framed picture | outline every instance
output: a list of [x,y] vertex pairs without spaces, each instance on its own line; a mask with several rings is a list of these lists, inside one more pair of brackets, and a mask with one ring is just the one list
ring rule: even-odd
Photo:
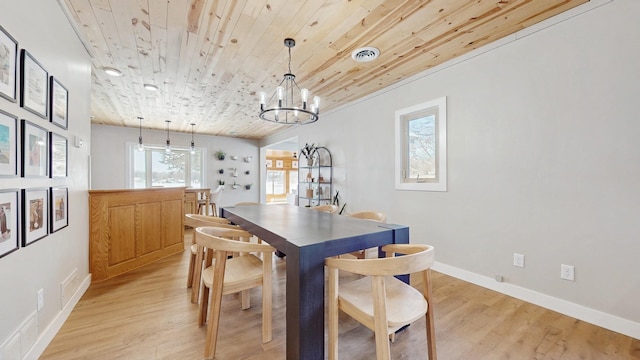
[[51,149],[50,154],[50,175],[52,178],[57,177],[65,177],[68,175],[67,170],[68,144],[68,140],[64,137],[50,131],[50,145]]
[[12,102],[16,101],[17,54],[18,44],[16,40],[0,25],[0,96]]
[[23,119],[21,124],[22,140],[22,177],[32,176],[39,177],[48,177],[49,172],[48,165],[49,136],[47,130],[28,121]]
[[68,129],[68,91],[58,80],[51,76],[50,79],[50,121],[56,125],[64,129]]
[[267,159],[266,162],[266,167],[268,168],[272,168],[273,164],[273,161],[271,159]]
[[56,188],[52,187],[50,190],[50,200],[51,208],[50,213],[51,215],[50,220],[51,228],[50,232],[53,233],[67,226],[68,226],[68,189],[65,187]]
[[0,110],[0,176],[17,176],[17,117]]
[[36,188],[32,189],[22,189],[23,224],[22,239],[22,245],[27,246],[38,240],[42,239],[48,235],[48,230],[49,190],[46,188]]
[[47,119],[48,115],[48,82],[49,78],[47,72],[41,64],[26,50],[22,48],[21,55],[21,98],[20,105],[24,108],[41,117]]
[[298,161],[296,160],[292,160],[292,168],[297,169],[298,167]]
[[0,190],[0,258],[9,254],[19,248],[19,211],[18,190],[14,189],[12,190]]

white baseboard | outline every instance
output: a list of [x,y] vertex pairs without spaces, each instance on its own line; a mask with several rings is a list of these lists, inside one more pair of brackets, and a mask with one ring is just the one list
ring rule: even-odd
[[640,324],[620,317],[599,311],[577,304],[528,289],[508,283],[498,282],[492,278],[441,263],[436,262],[432,268],[433,270],[510,296],[560,313],[637,339],[640,339]]
[[66,305],[40,335],[35,344],[24,357],[23,360],[36,360],[40,357],[62,326],[71,313],[74,308],[88,288],[91,282],[91,274],[88,274],[82,282],[77,290]]

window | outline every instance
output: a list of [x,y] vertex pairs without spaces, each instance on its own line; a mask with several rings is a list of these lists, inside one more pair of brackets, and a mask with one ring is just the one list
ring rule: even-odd
[[405,190],[446,191],[446,97],[445,97],[396,111],[395,117],[396,133],[396,189]]
[[164,147],[154,146],[145,146],[144,151],[138,151],[137,144],[130,144],[128,151],[130,155],[129,177],[129,188],[170,187],[184,186],[188,187],[199,188],[203,186],[204,182],[204,168],[202,150],[197,148],[195,153],[191,154],[189,149],[173,148],[171,152],[166,152]]

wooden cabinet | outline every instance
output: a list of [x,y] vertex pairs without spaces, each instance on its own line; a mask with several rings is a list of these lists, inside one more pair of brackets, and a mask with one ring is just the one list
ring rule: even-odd
[[160,189],[112,190],[89,191],[90,213],[90,244],[89,263],[92,281],[101,281],[124,273],[167,256],[184,251],[184,188],[164,188]]
[[195,214],[199,212],[197,212],[198,204],[198,193],[193,191],[185,191],[184,196],[184,208],[185,214]]

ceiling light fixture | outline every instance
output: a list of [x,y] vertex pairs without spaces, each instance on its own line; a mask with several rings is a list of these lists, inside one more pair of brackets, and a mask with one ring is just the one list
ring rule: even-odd
[[109,76],[118,77],[122,76],[123,75],[121,71],[115,68],[109,67],[104,67],[103,69],[105,73],[109,75]]
[[192,128],[191,131],[191,141],[190,152],[191,154],[195,154],[195,150],[194,135],[194,129],[195,123],[192,123],[190,124]]
[[171,146],[169,134],[169,124],[172,122],[169,120],[165,120],[165,121],[167,124],[167,136],[165,150],[166,153],[170,153],[171,151]]
[[143,119],[143,117],[137,117],[137,118],[139,121],[139,134],[138,149],[139,151],[143,151],[144,149],[143,141],[141,133],[141,122]]
[[284,74],[283,79],[278,87],[267,103],[266,93],[260,92],[260,112],[259,117],[263,120],[279,124],[294,125],[302,125],[316,122],[319,118],[319,107],[320,97],[314,96],[312,104],[308,104],[309,92],[306,88],[300,89],[295,80],[295,76],[291,71],[291,50],[295,45],[295,40],[291,38],[286,38],[283,43],[288,49],[288,73]]
[[374,60],[378,58],[380,54],[380,50],[374,47],[364,47],[356,49],[352,53],[352,59],[358,62],[369,62]]
[[155,85],[151,84],[144,84],[143,86],[146,90],[153,91],[157,91],[158,89],[159,88]]

